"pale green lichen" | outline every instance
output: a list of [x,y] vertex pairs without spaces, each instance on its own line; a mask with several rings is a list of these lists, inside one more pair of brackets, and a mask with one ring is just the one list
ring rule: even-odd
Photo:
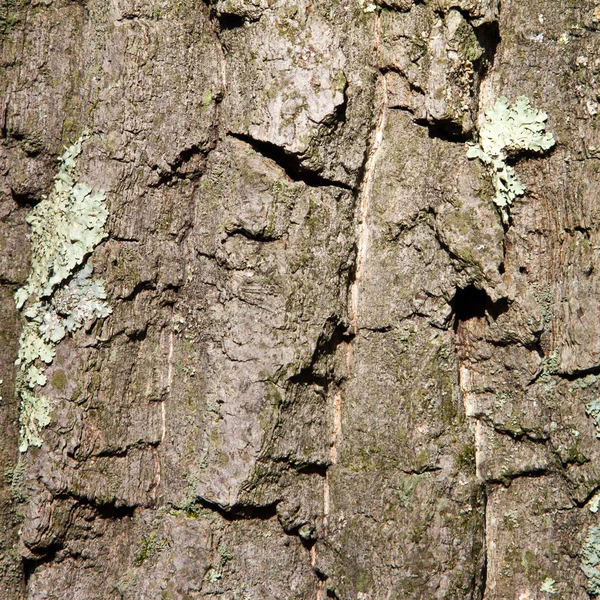
[[588,580],[587,589],[590,595],[595,596],[600,595],[600,527],[594,525],[589,531],[583,547],[581,568]]
[[513,168],[506,163],[508,152],[515,151],[545,152],[555,144],[552,134],[545,132],[547,113],[532,108],[527,97],[521,95],[511,107],[506,97],[500,97],[494,106],[485,111],[485,119],[479,130],[479,144],[468,143],[468,157],[481,159],[490,169],[495,192],[494,202],[498,206],[504,223],[508,223],[510,207],[517,196],[523,195],[525,188],[517,177]]
[[554,587],[556,583],[557,582],[549,577],[547,577],[544,581],[541,586],[540,591],[545,593],[554,594],[558,593],[558,590]]
[[25,452],[30,445],[41,446],[40,430],[50,423],[51,401],[34,390],[46,384],[45,368],[55,357],[55,347],[66,335],[82,327],[89,319],[106,317],[112,311],[106,303],[106,294],[102,280],[91,279],[93,266],[86,258],[106,235],[104,228],[108,215],[104,191],[91,189],[88,185],[77,182],[75,176],[76,160],[88,135],[84,133],[77,142],[68,148],[60,159],[60,165],[51,194],[36,205],[26,219],[31,226],[31,270],[25,285],[16,292],[15,301],[25,318],[20,340],[19,354],[16,363],[20,368],[16,383],[16,389],[20,402],[20,450]]
[[600,399],[595,399],[586,404],[586,411],[587,415],[593,419],[596,432],[596,437],[600,439]]
[[596,493],[592,498],[586,505],[590,511],[590,512],[595,513],[594,514],[598,512],[599,507],[600,503],[600,493]]

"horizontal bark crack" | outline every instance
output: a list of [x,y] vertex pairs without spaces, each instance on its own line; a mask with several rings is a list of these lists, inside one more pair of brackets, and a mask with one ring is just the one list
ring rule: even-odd
[[246,143],[251,146],[254,151],[275,163],[284,170],[286,174],[292,181],[305,183],[308,187],[336,187],[350,191],[354,191],[352,187],[346,183],[331,179],[326,178],[314,171],[309,170],[302,166],[299,156],[285,150],[279,146],[269,142],[258,140],[248,135],[230,132],[228,136]]
[[277,501],[263,506],[238,504],[226,507],[201,497],[197,497],[189,506],[184,507],[173,506],[177,509],[188,510],[186,509],[195,510],[202,509],[209,510],[216,513],[224,519],[230,522],[244,520],[269,520],[277,517],[276,511]]

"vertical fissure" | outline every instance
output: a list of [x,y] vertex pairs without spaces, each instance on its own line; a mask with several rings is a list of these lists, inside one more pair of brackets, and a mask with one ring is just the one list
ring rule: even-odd
[[[381,86],[381,105],[373,142],[365,162],[362,185],[359,191],[358,214],[357,250],[355,274],[350,289],[351,319],[352,330],[355,335],[358,331],[358,317],[360,282],[363,272],[368,249],[369,236],[368,219],[374,171],[378,154],[383,141],[383,134],[387,117],[388,93],[386,75],[380,74]],[[378,61],[380,56],[381,34],[381,27],[380,16],[378,13],[375,18],[376,36],[376,48]]]
[[[346,371],[345,376],[346,381],[352,378],[352,348],[358,329],[360,280],[363,274],[367,255],[369,238],[368,219],[375,166],[382,143],[387,114],[388,96],[386,77],[379,70],[379,75],[381,90],[380,107],[372,144],[367,154],[362,173],[362,185],[357,187],[357,226],[356,233],[357,245],[354,275],[349,287],[350,335],[346,343],[345,360]],[[338,445],[342,424],[342,390],[338,389],[333,396],[334,402],[330,454],[330,465],[336,465],[338,461]],[[323,500],[323,517],[324,531],[327,531],[330,512],[330,469],[326,470],[324,481]],[[336,597],[327,587],[323,577],[319,577],[317,584],[316,600],[323,600],[330,597]],[[381,49],[381,24],[379,12],[375,16],[375,44],[377,60],[380,63]],[[311,549],[311,564],[316,570],[317,558],[317,548],[315,544]]]

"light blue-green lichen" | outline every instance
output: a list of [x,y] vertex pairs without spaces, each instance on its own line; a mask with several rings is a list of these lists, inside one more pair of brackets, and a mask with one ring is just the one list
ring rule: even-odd
[[31,445],[38,446],[42,445],[41,429],[50,423],[51,401],[35,389],[46,385],[45,369],[52,361],[56,352],[55,347],[66,335],[80,329],[87,320],[109,316],[111,310],[107,302],[103,281],[92,279],[93,266],[87,259],[94,248],[106,235],[104,228],[108,216],[104,191],[91,189],[88,185],[77,182],[75,175],[76,160],[88,135],[84,133],[77,142],[68,148],[60,159],[60,168],[55,178],[52,193],[33,208],[27,219],[31,227],[31,263],[30,274],[24,286],[15,293],[15,302],[25,319],[21,335],[17,364],[20,368],[17,376],[16,389],[20,402],[20,449],[23,453]]
[[[590,528],[582,550],[582,559],[581,568],[588,580],[587,587],[589,594],[593,596],[600,596],[600,526],[596,526]],[[600,438],[600,399],[595,399],[586,404],[586,411],[588,415],[593,418],[596,431],[596,436]],[[597,513],[600,502],[600,493],[596,493],[586,505],[592,513]]]
[[541,586],[540,591],[543,592],[550,594],[554,594],[558,593],[558,590],[554,587],[556,583],[557,582],[549,577],[547,577],[544,581]]
[[532,108],[527,97],[522,96],[511,106],[505,97],[500,97],[494,106],[484,111],[485,119],[479,130],[479,144],[468,143],[468,158],[478,158],[489,167],[495,192],[494,201],[498,207],[504,223],[508,223],[510,207],[517,196],[523,195],[525,188],[518,178],[513,168],[506,163],[508,151],[526,151],[543,153],[556,144],[552,134],[545,132],[547,113]]
[[587,587],[588,593],[593,596],[600,595],[600,526],[592,526],[589,531],[583,547],[581,568],[588,580]]
[[595,399],[586,404],[586,411],[587,415],[593,419],[596,432],[596,437],[600,438],[600,399]]
[[595,514],[597,513],[599,508],[600,502],[600,493],[596,493],[588,502],[586,506],[587,506],[590,511],[591,512]]

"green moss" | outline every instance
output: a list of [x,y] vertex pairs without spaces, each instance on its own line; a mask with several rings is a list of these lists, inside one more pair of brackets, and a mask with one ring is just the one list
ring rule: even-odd
[[475,466],[475,449],[473,444],[464,444],[457,452],[454,459],[455,463],[455,467],[457,472],[464,470],[472,470]]
[[144,536],[139,543],[139,548],[134,561],[135,566],[140,566],[149,559],[159,553],[167,547],[167,539],[163,538],[159,540],[156,532],[152,532],[148,537]]
[[212,103],[213,99],[213,93],[211,89],[206,89],[208,90],[205,90],[202,96],[201,102],[204,107],[208,106]]

